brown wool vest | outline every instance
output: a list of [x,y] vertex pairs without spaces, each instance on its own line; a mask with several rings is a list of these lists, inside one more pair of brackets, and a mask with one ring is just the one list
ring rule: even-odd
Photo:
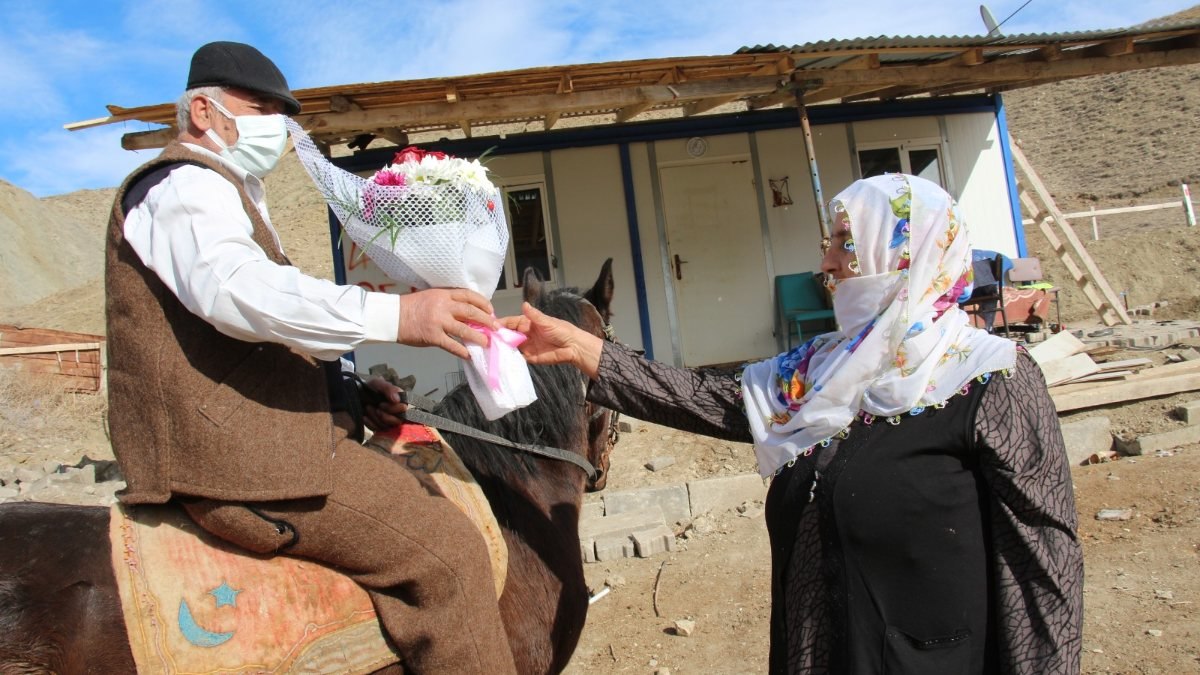
[[331,491],[331,470],[334,441],[327,383],[320,363],[277,343],[248,343],[225,335],[188,310],[142,261],[123,237],[125,193],[143,176],[157,168],[182,161],[203,165],[230,181],[240,193],[243,207],[253,225],[253,239],[274,263],[289,265],[238,178],[215,160],[173,142],[158,157],[131,174],[116,195],[106,241],[106,295],[110,432],[113,448],[128,485],[119,497],[125,503],[163,503],[175,494],[234,501],[266,501],[326,495]]

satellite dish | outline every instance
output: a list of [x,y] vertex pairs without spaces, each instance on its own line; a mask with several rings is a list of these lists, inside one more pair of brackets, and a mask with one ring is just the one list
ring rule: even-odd
[[983,21],[988,32],[987,37],[1002,37],[1002,34],[1000,33],[998,24],[988,7],[985,5],[980,5],[980,11]]

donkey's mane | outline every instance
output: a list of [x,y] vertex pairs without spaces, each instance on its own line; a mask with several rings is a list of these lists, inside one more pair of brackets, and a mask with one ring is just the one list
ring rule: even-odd
[[[569,449],[584,437],[586,423],[583,416],[585,378],[574,366],[557,365],[553,366],[529,366],[537,398],[535,402],[494,421],[487,421],[468,386],[461,385],[450,391],[437,406],[435,412],[445,417],[518,443],[533,444]],[[532,455],[514,449],[496,446],[473,438],[453,434],[453,440],[448,439],[468,467],[477,473],[526,476],[534,471]],[[538,310],[579,326],[583,318],[582,305],[585,301],[577,288],[546,290],[535,304]]]

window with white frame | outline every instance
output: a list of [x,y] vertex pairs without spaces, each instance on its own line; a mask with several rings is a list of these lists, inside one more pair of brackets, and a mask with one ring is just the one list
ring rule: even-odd
[[889,173],[904,173],[925,178],[945,188],[945,183],[940,144],[936,142],[907,142],[899,143],[860,145],[856,148],[859,167],[863,178]]
[[530,267],[537,269],[545,280],[552,280],[554,276],[554,261],[548,214],[548,206],[544,182],[502,186],[503,200],[510,232],[510,245],[504,269],[496,290],[512,289],[520,286],[525,270]]

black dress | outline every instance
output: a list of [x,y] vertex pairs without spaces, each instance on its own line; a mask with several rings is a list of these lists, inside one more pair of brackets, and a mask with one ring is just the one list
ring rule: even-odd
[[[890,420],[859,416],[844,437],[778,471],[768,492],[766,516],[772,551],[771,673],[1076,673],[1081,643],[1083,569],[1070,476],[1057,417],[1036,364],[1022,351],[1014,373],[986,375],[940,407]],[[589,399],[640,419],[731,440],[750,442],[738,380],[727,372],[682,369],[648,361],[617,345],[606,345]]]

